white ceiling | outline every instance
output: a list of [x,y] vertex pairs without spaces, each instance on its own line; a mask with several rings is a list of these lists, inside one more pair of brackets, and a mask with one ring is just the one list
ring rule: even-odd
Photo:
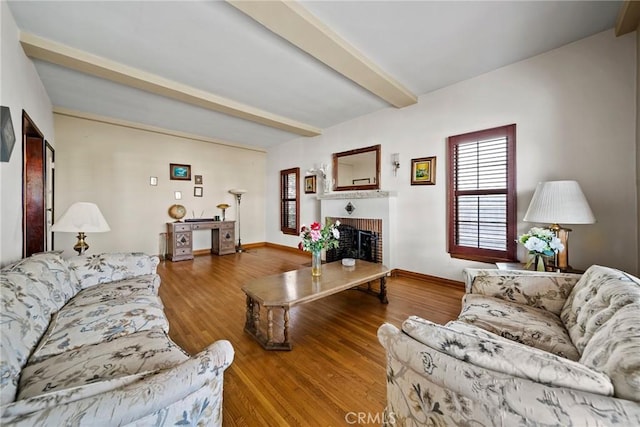
[[[220,1],[10,1],[10,8],[21,30],[143,71],[322,129],[383,108],[395,108],[273,33],[231,5]],[[417,96],[538,54],[613,27],[620,7],[621,1],[471,1],[302,1],[303,7]],[[175,130],[240,144],[266,148],[299,137],[294,134],[164,97],[39,60],[34,60],[37,70],[54,105],[58,107]]]

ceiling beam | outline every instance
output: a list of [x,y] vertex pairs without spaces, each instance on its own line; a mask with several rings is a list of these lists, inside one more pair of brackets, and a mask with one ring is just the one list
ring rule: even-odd
[[297,2],[289,0],[258,1],[236,0],[227,0],[227,2],[241,11],[276,34],[336,71],[392,105],[399,108],[417,103],[417,97],[396,80],[371,61],[308,11]]
[[207,137],[200,135],[192,134],[184,132],[124,120],[65,108],[53,105],[53,115],[65,116],[78,119],[101,123],[160,134],[185,139],[204,142],[258,152],[266,153],[268,151],[261,147],[252,146],[220,139]]
[[615,32],[616,36],[621,36],[634,31],[637,30],[640,22],[640,1],[634,0],[625,0],[621,6],[616,23]]
[[312,126],[228,99],[208,92],[164,78],[154,74],[113,61],[31,34],[22,32],[20,37],[20,41],[27,56],[105,79],[152,93],[224,114],[303,136],[316,136],[321,134],[321,130]]

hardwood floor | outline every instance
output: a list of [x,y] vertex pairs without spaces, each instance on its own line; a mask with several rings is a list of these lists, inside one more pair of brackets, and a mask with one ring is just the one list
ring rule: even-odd
[[353,425],[357,413],[365,413],[372,417],[382,413],[386,400],[385,353],[376,336],[377,328],[385,321],[399,326],[409,315],[416,315],[442,324],[458,316],[463,289],[404,277],[388,278],[389,305],[382,305],[377,298],[366,293],[350,290],[313,302],[292,308],[290,335],[294,349],[289,352],[266,351],[243,330],[245,317],[245,296],[240,288],[249,279],[296,269],[310,262],[309,256],[269,247],[261,247],[244,253],[224,256],[201,256],[192,261],[175,262],[163,261],[158,268],[162,281],[160,292],[170,324],[170,337],[188,352],[195,354],[216,340],[225,339],[231,342],[235,350],[235,361],[225,373],[224,388],[224,426],[231,426],[332,426]]

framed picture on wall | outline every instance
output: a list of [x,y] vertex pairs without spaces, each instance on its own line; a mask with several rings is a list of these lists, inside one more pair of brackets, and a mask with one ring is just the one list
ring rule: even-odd
[[196,185],[202,185],[203,183],[203,179],[202,175],[194,175],[194,181]]
[[184,180],[191,181],[191,166],[183,164],[176,164],[170,163],[170,180]]
[[197,197],[203,197],[203,187],[194,187],[194,196]]
[[310,176],[306,176],[304,181],[305,185],[304,186],[306,195],[307,194],[315,194],[316,192],[316,178],[318,178],[314,175]]
[[436,157],[432,156],[433,157],[427,157],[412,159],[411,162],[411,185],[435,185]]
[[9,107],[5,106],[2,106],[0,112],[0,161],[5,162],[9,162],[14,145],[16,140]]

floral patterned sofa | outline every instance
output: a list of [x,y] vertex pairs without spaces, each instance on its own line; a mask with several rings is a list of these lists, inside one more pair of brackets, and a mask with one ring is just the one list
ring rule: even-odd
[[159,258],[138,253],[120,253],[78,256],[65,261],[56,253],[42,253],[0,269],[0,425],[32,426],[121,425],[222,425],[223,372],[232,363],[234,352],[228,340],[217,341],[197,355],[190,357],[168,337],[168,325],[158,293],[160,279],[156,272]]
[[582,275],[538,272],[465,269],[466,290],[459,318],[442,326],[414,316],[404,322],[401,330],[386,323],[378,329],[378,337],[387,352],[387,396],[386,419],[388,425],[421,426],[477,425],[482,426],[549,425],[576,426],[640,426],[640,279],[620,271],[593,265]]

